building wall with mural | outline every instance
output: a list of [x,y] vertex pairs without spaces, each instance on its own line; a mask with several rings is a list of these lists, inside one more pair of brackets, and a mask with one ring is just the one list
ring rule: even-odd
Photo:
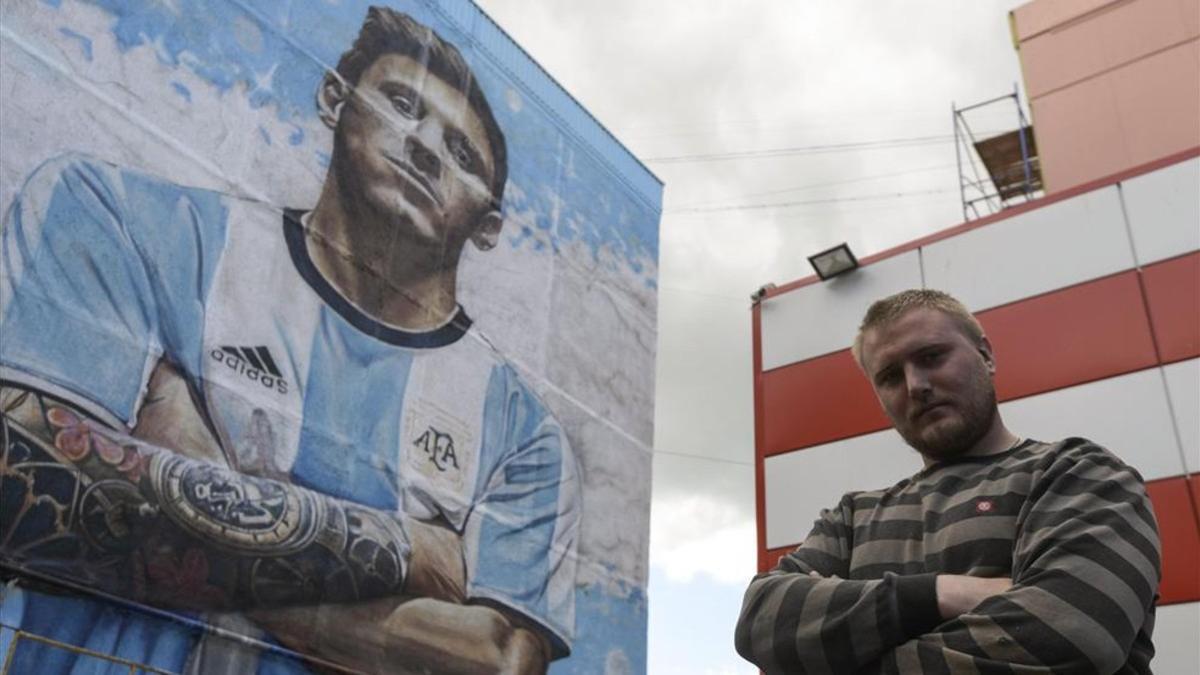
[[305,672],[318,668],[384,672],[475,672],[503,661],[526,673],[644,672],[660,183],[485,15],[468,0],[262,4],[215,0],[176,3],[20,0],[4,3],[0,25],[0,206],[0,405],[2,409],[0,653],[11,672],[72,672],[115,660],[172,672]]

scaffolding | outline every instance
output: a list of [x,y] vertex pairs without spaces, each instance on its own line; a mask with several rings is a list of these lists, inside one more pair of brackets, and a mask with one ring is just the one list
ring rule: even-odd
[[[960,196],[964,221],[969,221],[998,212],[1015,204],[1030,201],[1042,195],[1043,189],[1040,166],[1033,130],[1022,109],[1016,84],[1012,93],[979,103],[960,108],[952,104],[956,157],[958,169]],[[967,119],[967,113],[1010,101],[1016,110],[1017,129],[978,140]]]

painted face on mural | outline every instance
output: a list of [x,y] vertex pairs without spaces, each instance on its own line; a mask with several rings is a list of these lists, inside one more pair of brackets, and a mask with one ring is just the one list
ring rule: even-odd
[[968,452],[985,436],[996,420],[996,399],[993,381],[995,368],[990,345],[986,339],[976,345],[950,315],[933,308],[915,308],[890,323],[870,330],[864,335],[862,356],[864,368],[885,411],[905,441],[927,458],[935,460],[947,459]]
[[494,245],[502,220],[490,189],[495,173],[494,160],[483,123],[460,90],[429,72],[419,62],[405,55],[387,52],[366,68],[349,96],[343,83],[328,77],[321,91],[327,122],[336,128],[333,167],[341,194],[358,209],[393,223],[414,242],[448,253],[457,252],[469,239],[485,250]]

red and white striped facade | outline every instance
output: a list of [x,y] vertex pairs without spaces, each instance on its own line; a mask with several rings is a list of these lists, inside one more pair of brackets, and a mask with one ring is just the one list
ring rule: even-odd
[[812,277],[772,290],[753,310],[758,566],[763,571],[805,538],[820,509],[834,506],[844,491],[885,487],[920,469],[920,459],[891,428],[865,377],[853,362],[849,348],[866,307],[875,300],[906,288],[933,287],[957,296],[978,316],[994,347],[997,363],[996,387],[1005,424],[1017,435],[1046,440],[1082,435],[1107,447],[1144,475],[1163,539],[1163,578],[1156,630],[1156,673],[1200,673],[1200,416],[1200,148],[1195,148],[977,220],[864,259],[860,270],[824,283]]

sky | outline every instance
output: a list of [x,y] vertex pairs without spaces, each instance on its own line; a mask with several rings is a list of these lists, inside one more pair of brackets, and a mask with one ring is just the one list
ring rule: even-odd
[[[753,402],[749,295],[767,282],[786,283],[812,274],[806,257],[844,241],[861,257],[962,222],[951,109],[1010,94],[1022,79],[1006,16],[1019,0],[807,0],[694,0],[690,2],[476,0],[483,9],[666,184],[660,235],[658,340],[650,555],[648,672],[653,675],[755,673],[734,651],[731,639],[743,589],[755,571]],[[1016,106],[1002,103],[967,114],[972,129],[981,135],[1017,128]]]

